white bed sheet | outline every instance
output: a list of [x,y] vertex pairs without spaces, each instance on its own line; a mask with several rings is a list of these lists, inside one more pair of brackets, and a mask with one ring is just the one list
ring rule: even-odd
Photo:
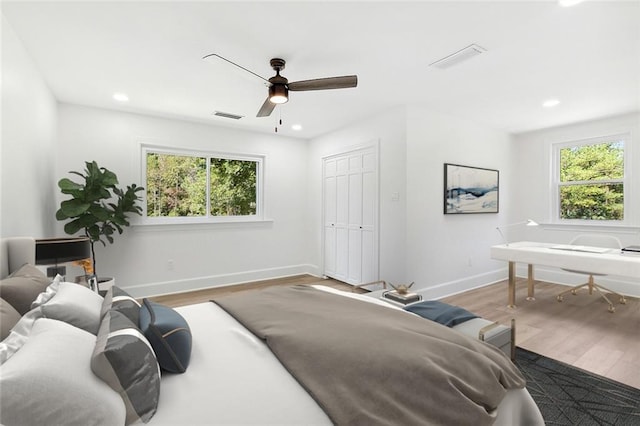
[[[158,411],[148,424],[155,425],[332,425],[330,419],[302,387],[279,362],[266,345],[215,304],[208,302],[175,308],[190,324],[193,337],[193,346],[190,366],[184,374],[165,374],[162,379]],[[545,425],[536,405],[526,389],[510,389],[497,411],[496,426]],[[378,300],[321,286],[314,286],[320,289],[393,308],[393,306]]]
[[184,374],[163,374],[158,410],[149,425],[160,425],[328,425],[332,424],[326,414],[281,364],[266,345],[215,304],[209,302],[175,308],[189,323],[192,332],[193,344],[190,365]]

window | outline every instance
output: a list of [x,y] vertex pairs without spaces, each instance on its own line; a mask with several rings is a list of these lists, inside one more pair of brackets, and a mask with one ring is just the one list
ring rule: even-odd
[[199,152],[143,146],[143,172],[146,185],[145,214],[145,223],[191,223],[260,220],[262,216],[262,179],[263,157],[242,155]]
[[560,144],[555,145],[554,153],[555,201],[554,206],[556,218],[561,221],[596,221],[600,223],[608,221],[624,222],[625,216],[625,208],[628,204],[626,181],[627,175],[626,171],[627,157],[626,147],[629,135],[617,135],[607,137]]

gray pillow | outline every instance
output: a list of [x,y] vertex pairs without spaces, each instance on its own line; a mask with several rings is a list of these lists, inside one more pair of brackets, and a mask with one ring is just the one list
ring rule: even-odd
[[28,312],[20,318],[20,319],[11,330],[8,336],[0,342],[0,365],[7,361],[10,357],[17,353],[28,340],[35,322],[43,316],[40,311],[36,309]]
[[42,304],[38,306],[38,302],[34,302],[32,306],[41,310],[43,317],[63,321],[96,335],[100,325],[100,318],[103,298],[88,288],[74,283],[63,282],[58,285],[57,292]]
[[10,333],[12,327],[20,320],[21,316],[15,309],[13,306],[6,301],[0,297],[0,341],[5,339]]
[[91,370],[121,396],[127,410],[126,421],[127,425],[141,420],[146,423],[151,419],[157,410],[160,388],[160,370],[153,351],[150,344],[137,327],[122,313],[115,311],[109,311],[105,315],[101,323],[91,361]]
[[141,304],[126,292],[115,285],[109,288],[105,294],[101,312],[101,319],[110,310],[114,310],[122,313],[136,325],[139,325],[139,315]]
[[[28,340],[35,322],[42,317],[42,312],[38,309],[32,309],[20,317],[19,321],[12,327],[8,336],[0,342],[0,364],[2,364],[17,352]],[[58,274],[44,292],[39,294],[34,304],[44,303],[44,301],[48,300],[56,294],[60,283],[61,276]]]
[[0,377],[0,423],[7,425],[76,425],[80,426],[95,425],[123,425],[125,420],[125,407],[119,395],[92,373],[89,362],[95,343],[96,337],[85,331],[59,321],[41,318],[35,321],[28,340],[21,349],[2,365],[2,373]]
[[7,278],[0,281],[0,296],[13,306],[20,315],[23,315],[30,310],[31,304],[41,292],[43,292],[51,282],[41,271],[34,266],[29,264],[25,264]]

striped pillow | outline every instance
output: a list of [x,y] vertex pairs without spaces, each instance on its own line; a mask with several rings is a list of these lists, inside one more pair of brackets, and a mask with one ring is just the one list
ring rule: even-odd
[[160,370],[151,345],[137,327],[126,316],[119,312],[110,310],[105,315],[102,320],[91,362],[92,371],[112,388],[119,393],[123,400],[127,411],[126,424],[131,424],[141,419],[145,424],[152,418],[157,409],[160,387]]
[[139,319],[139,313],[141,305],[136,299],[131,296],[125,291],[114,285],[107,289],[102,306],[101,318],[111,309],[122,313],[136,325],[138,325]]

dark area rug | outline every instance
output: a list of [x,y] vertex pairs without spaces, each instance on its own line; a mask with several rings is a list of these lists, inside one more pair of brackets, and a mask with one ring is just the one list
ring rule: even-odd
[[516,364],[523,373],[527,381],[527,388],[540,409],[547,425],[635,425],[640,425],[640,390],[523,349],[516,347]]

